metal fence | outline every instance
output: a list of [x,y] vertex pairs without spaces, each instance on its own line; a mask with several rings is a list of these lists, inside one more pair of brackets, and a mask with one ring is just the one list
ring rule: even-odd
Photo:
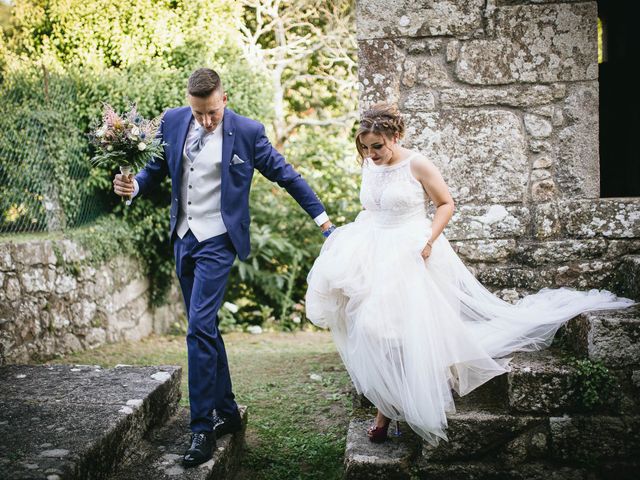
[[79,226],[93,220],[105,211],[104,195],[99,193],[97,177],[92,179],[89,147],[85,133],[74,115],[77,110],[77,86],[63,76],[53,76],[43,70],[3,80],[0,90],[0,233],[9,233],[43,231],[58,231]]

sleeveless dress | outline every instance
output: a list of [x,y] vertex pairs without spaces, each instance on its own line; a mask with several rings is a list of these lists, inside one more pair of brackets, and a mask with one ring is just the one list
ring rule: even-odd
[[432,445],[446,438],[446,413],[455,411],[452,389],[463,396],[495,376],[509,371],[507,355],[515,351],[539,350],[550,344],[557,329],[572,317],[589,310],[624,308],[634,302],[600,290],[582,292],[567,288],[544,289],[513,304],[504,301],[484,288],[464,265],[442,233],[434,243],[430,257],[425,262],[420,254],[431,234],[431,223],[427,210],[429,199],[420,183],[412,174],[411,163],[417,157],[415,153],[400,163],[379,167],[367,158],[363,164],[360,199],[364,209],[352,223],[337,228],[326,241],[308,276],[306,315],[316,326],[330,328],[338,351],[358,392],[363,394],[387,417],[405,422]]

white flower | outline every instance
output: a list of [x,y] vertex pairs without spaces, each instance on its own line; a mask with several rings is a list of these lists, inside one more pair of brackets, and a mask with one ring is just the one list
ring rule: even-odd
[[134,136],[138,136],[140,133],[140,131],[138,127],[134,126],[131,130],[131,134]]
[[96,137],[100,138],[103,137],[106,132],[106,126],[102,126],[99,130],[96,131]]
[[232,303],[228,302],[224,302],[223,306],[232,313],[234,313],[234,314],[238,312],[239,308],[238,306]]
[[142,142],[141,141],[138,145],[138,150],[143,151],[144,151],[147,147],[146,143]]
[[108,145],[106,149],[108,150],[106,151],[111,151],[113,150],[113,146],[112,145]]
[[297,324],[300,324],[301,322],[301,318],[298,316],[294,316],[293,318],[292,316],[292,321]]

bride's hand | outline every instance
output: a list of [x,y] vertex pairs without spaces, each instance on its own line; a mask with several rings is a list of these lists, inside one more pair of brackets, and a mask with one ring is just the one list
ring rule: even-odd
[[430,243],[427,243],[423,249],[422,248],[421,255],[424,260],[426,260],[430,256],[432,251],[432,247]]

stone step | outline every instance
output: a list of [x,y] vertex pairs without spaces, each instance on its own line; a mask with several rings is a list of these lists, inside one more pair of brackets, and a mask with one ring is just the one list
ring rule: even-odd
[[[510,363],[511,371],[506,374],[494,378],[464,397],[454,396],[457,405],[461,401],[481,410],[496,411],[504,410],[513,413],[541,414],[552,413],[558,414],[592,410],[612,412],[640,410],[640,398],[635,398],[638,388],[627,372],[610,371],[612,384],[617,386],[613,391],[611,386],[597,389],[603,400],[596,405],[587,404],[588,399],[584,398],[583,380],[578,370],[561,351],[552,348],[537,352],[515,353]],[[354,390],[354,408],[368,408],[373,405],[363,396],[357,395]]]
[[232,435],[225,435],[217,440],[217,448],[212,459],[194,468],[187,469],[183,468],[181,461],[190,439],[189,425],[190,417],[189,411],[185,408],[181,409],[164,425],[149,432],[135,451],[125,461],[121,469],[109,480],[174,480],[187,479],[191,480],[220,479],[232,479],[238,469],[244,444],[244,440],[248,416],[246,407],[239,407],[243,426],[241,430]]
[[43,479],[56,480],[103,478],[117,469],[130,448],[138,444],[149,428],[164,422],[175,412],[180,398],[181,367],[172,366],[144,367],[121,366],[111,369],[83,365],[23,366],[0,367],[0,469],[3,479]]
[[601,362],[610,367],[617,368],[640,367],[640,304],[625,309],[605,311],[593,311],[582,314],[568,322],[563,333],[567,346],[579,355]]
[[622,258],[622,261],[616,273],[615,286],[615,290],[617,294],[640,301],[640,255],[627,255]]
[[383,479],[387,480],[402,480],[411,478],[412,467],[420,457],[421,441],[419,437],[404,424],[400,423],[401,434],[397,436],[392,435],[388,441],[378,444],[369,441],[366,431],[372,423],[372,416],[367,416],[360,412],[360,416],[351,419],[348,430],[345,453],[345,471],[344,476],[345,480]]
[[346,479],[382,478],[405,479],[414,478],[437,479],[497,479],[501,478],[528,479],[558,479],[613,478],[612,471],[621,479],[628,478],[640,467],[640,416],[575,415],[558,417],[550,416],[516,415],[505,412],[486,412],[463,405],[454,413],[448,415],[447,441],[442,441],[436,446],[430,445],[405,427],[402,435],[382,444],[373,444],[366,438],[366,429],[373,419],[353,418],[350,424],[345,455]]
[[[457,412],[449,416],[448,442],[442,442],[435,447],[423,442],[422,456],[419,461],[420,470],[426,473],[428,478],[466,478],[495,478],[501,474],[507,478],[544,478],[545,474],[556,473],[549,478],[585,478],[586,472],[595,473],[617,470],[623,479],[625,472],[637,471],[640,461],[638,454],[640,447],[640,416],[574,415],[565,415],[561,417],[499,414],[469,410]],[[556,476],[562,471],[564,476]]]

